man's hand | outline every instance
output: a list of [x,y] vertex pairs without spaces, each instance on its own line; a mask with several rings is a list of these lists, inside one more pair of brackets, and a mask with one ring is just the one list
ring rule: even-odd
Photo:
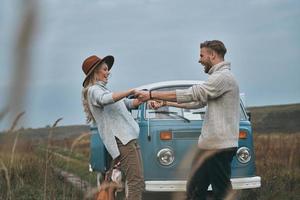
[[150,92],[148,91],[135,90],[134,92],[134,96],[140,100],[140,101],[144,102],[150,99]]
[[156,110],[163,106],[164,106],[164,101],[160,100],[152,100],[154,101],[149,101],[148,103],[149,107]]

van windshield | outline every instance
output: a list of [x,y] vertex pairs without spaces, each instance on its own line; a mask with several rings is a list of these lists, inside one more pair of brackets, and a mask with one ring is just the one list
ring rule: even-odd
[[[202,120],[204,116],[205,112],[205,108],[197,109],[187,109],[172,107],[168,106],[162,107],[156,110],[151,109],[147,103],[145,113],[145,118],[148,119],[169,119],[180,120],[184,120],[188,122],[191,120]],[[180,87],[169,87],[157,89],[157,91],[167,91],[179,89],[185,89],[189,87],[187,86],[182,86]]]
[[205,112],[205,108],[197,109],[185,109],[167,106],[159,108],[160,109],[155,110],[151,109],[148,104],[146,107],[145,118],[156,119],[174,119],[179,120],[184,119],[185,121],[196,120],[202,120],[204,117]]

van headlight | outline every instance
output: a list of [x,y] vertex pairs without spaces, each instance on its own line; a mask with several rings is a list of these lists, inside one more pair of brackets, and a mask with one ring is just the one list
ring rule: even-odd
[[166,166],[172,164],[174,160],[174,154],[173,150],[172,150],[168,148],[164,148],[160,150],[157,154],[157,158],[160,164]]
[[246,147],[242,147],[238,149],[236,154],[238,161],[244,164],[249,162],[251,158],[251,156],[250,149]]

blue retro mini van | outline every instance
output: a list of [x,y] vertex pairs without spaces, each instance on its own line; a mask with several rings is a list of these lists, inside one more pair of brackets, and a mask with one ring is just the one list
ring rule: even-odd
[[[162,107],[157,110],[153,110],[145,103],[140,105],[138,109],[130,111],[138,123],[140,128],[139,142],[143,160],[145,184],[146,184],[146,191],[159,192],[166,192],[185,191],[187,179],[191,167],[191,163],[197,148],[198,137],[201,133],[201,128],[205,113],[206,108],[196,109],[186,109],[171,107]],[[253,145],[253,138],[250,120],[246,112],[242,101],[240,101],[240,123],[239,146],[236,154],[232,162],[232,175],[231,180],[234,189],[244,189],[261,187],[261,178],[255,174],[255,155]],[[99,172],[100,177],[108,168],[111,159],[104,146],[99,135],[96,127],[91,127],[90,154],[90,171]],[[190,81],[174,81],[160,82],[142,86],[137,89],[165,91],[168,90],[183,89],[203,82]]]

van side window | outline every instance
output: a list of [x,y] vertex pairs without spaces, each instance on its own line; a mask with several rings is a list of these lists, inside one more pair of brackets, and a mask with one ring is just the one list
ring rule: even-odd
[[131,114],[135,120],[140,120],[140,110],[138,109],[132,109],[131,112]]
[[247,115],[246,117],[245,109],[242,104],[241,102],[240,105],[240,120],[243,120],[241,121],[246,120],[247,120]]

